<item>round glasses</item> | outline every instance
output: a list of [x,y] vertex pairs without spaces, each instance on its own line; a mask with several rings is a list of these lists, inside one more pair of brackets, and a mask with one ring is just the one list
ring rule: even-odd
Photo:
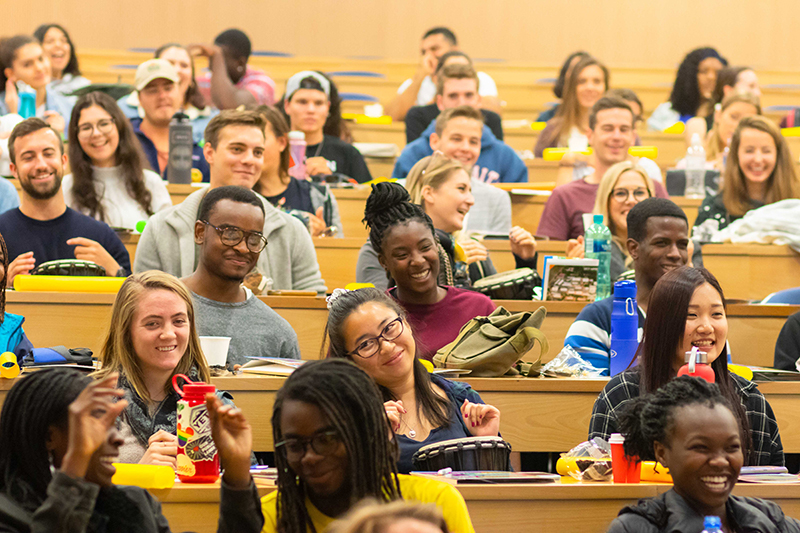
[[218,227],[213,225],[206,221],[199,221],[207,225],[216,230],[223,245],[234,247],[244,240],[249,251],[253,253],[259,253],[267,246],[268,242],[266,238],[259,232],[249,232],[235,226],[230,226]]
[[294,461],[301,460],[306,453],[309,444],[317,455],[326,456],[333,454],[338,447],[340,440],[336,431],[328,431],[306,438],[289,438],[275,444],[275,449],[285,448],[287,459]]
[[621,203],[627,201],[630,196],[631,196],[638,202],[650,197],[650,194],[648,190],[644,188],[639,188],[632,190],[625,189],[619,188],[621,189],[614,189],[611,194],[613,198],[617,201]]
[[115,126],[113,118],[109,119],[102,119],[96,122],[95,124],[89,123],[82,124],[78,126],[77,137],[83,140],[90,138],[96,128],[99,133],[103,134],[107,134],[111,132]]
[[379,351],[381,339],[388,341],[393,341],[402,334],[404,330],[404,326],[402,317],[397,317],[386,325],[378,336],[369,338],[362,341],[350,354],[358,356],[365,359],[373,356]]

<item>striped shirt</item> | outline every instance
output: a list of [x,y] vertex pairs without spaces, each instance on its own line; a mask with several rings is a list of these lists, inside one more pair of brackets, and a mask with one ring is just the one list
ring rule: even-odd
[[[234,85],[239,89],[245,89],[252,93],[258,105],[271,105],[275,103],[275,82],[262,71],[257,69],[251,68],[248,64],[244,76]],[[206,70],[196,79],[199,90],[207,102],[212,102],[211,93],[211,75],[210,71]]]

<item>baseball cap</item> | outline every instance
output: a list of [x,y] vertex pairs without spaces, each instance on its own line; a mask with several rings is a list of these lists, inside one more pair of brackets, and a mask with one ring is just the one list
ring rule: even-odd
[[330,82],[323,76],[317,72],[313,71],[302,71],[295,74],[288,79],[286,86],[286,95],[285,97],[286,101],[290,100],[294,92],[300,89],[300,85],[303,80],[310,77],[318,81],[327,97],[330,98]]
[[150,59],[140,64],[136,71],[135,82],[135,90],[140,91],[146,87],[153,80],[161,78],[169,80],[175,83],[179,83],[177,72],[172,64],[168,61],[164,59]]

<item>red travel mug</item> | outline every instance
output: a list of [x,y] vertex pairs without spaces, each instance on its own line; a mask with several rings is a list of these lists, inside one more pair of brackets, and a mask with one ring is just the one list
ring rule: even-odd
[[637,458],[630,460],[625,456],[624,449],[624,435],[617,433],[610,435],[609,442],[611,449],[613,479],[615,483],[640,483],[641,463]]

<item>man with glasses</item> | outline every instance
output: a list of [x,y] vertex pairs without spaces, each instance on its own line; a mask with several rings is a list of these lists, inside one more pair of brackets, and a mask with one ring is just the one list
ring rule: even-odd
[[[132,118],[131,124],[152,169],[165,179],[169,154],[169,124],[174,114],[180,110],[181,99],[178,74],[173,65],[164,59],[153,59],[143,62],[137,69],[135,79],[135,88],[138,93],[138,100],[143,113],[143,118]],[[203,150],[198,144],[193,142],[192,159],[192,167],[197,169],[202,173],[204,182],[209,182],[209,167],[203,155]]]
[[[635,118],[631,107],[622,99],[604,95],[592,108],[589,118],[589,145],[594,151],[589,157],[591,166],[579,165],[575,154],[570,152],[561,159],[557,183],[566,183],[556,187],[545,205],[536,234],[560,241],[575,239],[584,234],[583,214],[592,212],[600,182],[608,169],[615,164],[629,159],[628,150],[635,140],[634,122]],[[638,158],[637,163],[645,169],[653,180],[657,197],[668,198],[667,192],[661,183],[661,175],[657,165],[646,158]]]
[[[134,263],[134,272],[156,269],[181,277],[192,275],[199,263],[199,250],[195,241],[195,230],[201,203],[208,190],[233,185],[251,189],[261,175],[265,142],[265,121],[261,114],[251,111],[225,110],[211,120],[205,130],[204,156],[210,167],[210,181],[208,189],[201,189],[191,194],[180,204],[159,212],[151,217],[140,238]],[[296,218],[275,208],[264,198],[257,195],[264,208],[263,235],[270,244],[257,258],[256,267],[264,279],[271,280],[271,288],[278,290],[300,290],[326,293],[326,287],[321,277],[311,236],[303,224]]]
[[242,285],[244,278],[256,265],[259,255],[267,246],[267,240],[263,235],[265,208],[258,196],[251,190],[236,186],[224,186],[209,191],[203,198],[194,228],[194,241],[200,247],[197,269],[183,280],[191,292],[194,304],[196,327],[199,335],[231,337],[227,362],[229,366],[247,363],[247,356],[266,356],[299,359],[300,355],[296,333],[286,321]]

